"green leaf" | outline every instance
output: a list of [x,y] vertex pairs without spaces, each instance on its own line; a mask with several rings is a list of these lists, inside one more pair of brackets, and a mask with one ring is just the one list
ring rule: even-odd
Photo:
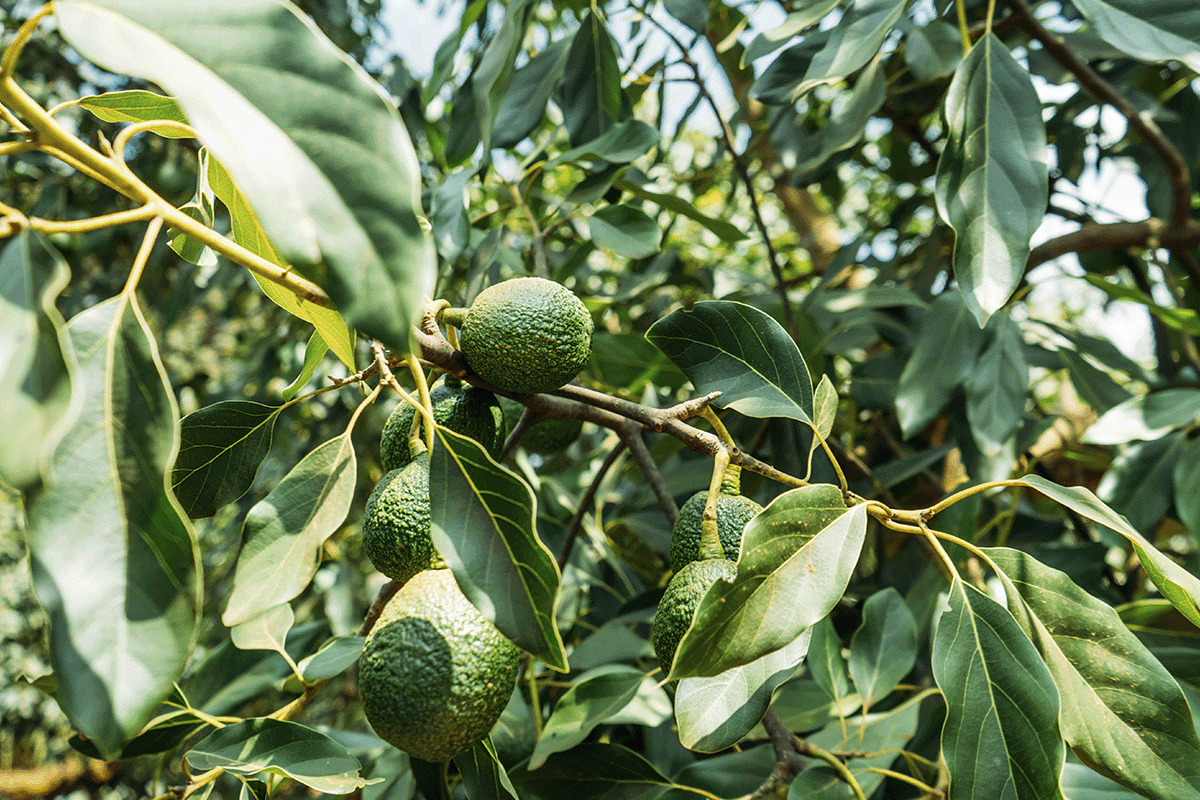
[[673,776],[674,786],[666,792],[657,796],[655,800],[699,800],[703,798],[734,798],[749,797],[753,791],[762,785],[774,766],[774,752],[770,746],[762,745],[695,761],[679,769]]
[[300,661],[297,666],[300,674],[306,682],[322,680],[336,676],[357,662],[365,641],[365,637],[354,635],[344,635],[333,638],[322,644],[319,650]]
[[478,121],[480,136],[485,152],[490,151],[492,144],[493,128],[514,70],[516,58],[520,51],[532,16],[537,4],[531,0],[513,0],[505,5],[504,16],[498,29],[485,48],[471,81],[471,87],[474,94],[474,105],[478,112]]
[[1104,371],[1099,369],[1084,357],[1082,351],[1071,348],[1060,348],[1058,354],[1067,370],[1072,385],[1081,398],[1098,413],[1102,413],[1130,398],[1131,393],[1115,381]]
[[828,615],[827,616],[811,626],[811,640],[806,658],[806,668],[813,681],[844,714],[854,710],[845,706],[846,701],[853,700],[847,664],[842,654],[842,643]]
[[971,426],[972,437],[986,456],[995,457],[1016,431],[1024,415],[1029,381],[1029,370],[1024,353],[1024,343],[1017,324],[1004,310],[995,313],[989,321],[990,341],[983,349],[977,362],[964,383],[966,398],[966,414]]
[[930,423],[947,404],[958,387],[968,378],[976,364],[978,352],[984,341],[984,334],[956,292],[945,292],[936,299],[922,320],[913,351],[900,376],[895,403],[898,418],[905,437],[909,438]]
[[334,794],[346,794],[374,782],[359,777],[360,763],[344,747],[326,735],[300,724],[268,718],[254,718],[231,724],[214,732],[194,746],[185,757],[193,773],[219,768],[233,775],[248,776],[265,773],[289,777],[319,792]]
[[815,763],[805,768],[793,781],[788,789],[787,800],[854,800],[855,795],[852,789],[833,768],[821,763]]
[[957,800],[1008,798],[1015,800],[1061,798],[1057,782],[1065,754],[1058,726],[1059,696],[1050,672],[1011,615],[1003,607],[959,579],[950,587],[949,606],[937,624],[932,657],[934,677],[946,701],[947,711],[941,739],[944,757],[950,777],[950,794]]
[[27,536],[36,593],[50,621],[50,654],[58,685],[57,700],[77,731],[89,737],[108,759],[143,726],[181,673],[190,651],[197,620],[201,584],[199,551],[187,519],[167,486],[166,475],[177,448],[178,409],[152,335],[132,293],[96,305],[73,318],[67,327],[77,368],[72,387],[80,411],[55,448],[42,487],[29,495]]
[[1007,301],[1024,273],[1032,236],[1043,220],[1048,194],[1048,174],[1045,159],[1046,138],[1039,99],[1028,72],[1014,61],[1006,46],[991,32],[979,39],[957,69],[946,98],[947,144],[938,163],[935,195],[939,215],[955,230],[954,270],[963,298],[981,325]]
[[1003,547],[985,550],[1000,569],[1009,608],[1046,663],[1062,696],[1058,719],[1064,739],[1084,762],[1100,773],[1155,800],[1177,800],[1200,797],[1200,743],[1188,703],[1175,680],[1134,634],[1125,627],[1115,610],[1078,587],[1068,575],[1043,565],[1025,553]]
[[657,129],[641,120],[630,119],[615,124],[597,137],[561,154],[550,160],[544,165],[547,169],[566,163],[601,161],[611,164],[627,164],[644,155],[660,141],[661,135]]
[[609,250],[620,256],[632,259],[649,257],[659,251],[662,233],[657,224],[646,212],[635,206],[627,204],[605,206],[592,214],[588,221],[589,232],[596,245]]
[[807,366],[795,343],[778,322],[753,306],[729,301],[710,301],[696,304],[692,309],[680,309],[657,321],[645,335],[689,377],[698,393],[722,392],[715,405],[732,408],[750,417],[786,417],[812,425],[812,383]]
[[357,474],[355,454],[349,431],[322,444],[303,458],[266,497],[250,509],[243,525],[243,543],[234,572],[232,590],[221,621],[231,627],[257,616],[265,610],[293,599],[307,586],[316,572],[325,540],[337,530],[346,518],[353,500]]
[[1175,432],[1159,440],[1133,443],[1123,448],[1102,477],[1096,489],[1097,495],[1115,511],[1120,514],[1137,530],[1153,531],[1169,510],[1172,502],[1173,473],[1185,440],[1183,432]]
[[865,712],[871,705],[889,695],[896,685],[915,665],[917,653],[917,638],[916,621],[904,600],[895,589],[889,587],[871,595],[863,604],[863,621],[851,639],[848,669],[860,696]]
[[745,527],[735,583],[716,582],[700,602],[691,626],[678,646],[670,677],[713,676],[791,644],[806,629],[828,614],[844,592],[859,555],[866,530],[866,505],[847,509],[837,487],[821,484],[792,489],[777,498]]
[[529,770],[536,770],[545,763],[550,754],[568,750],[584,741],[593,729],[629,704],[637,693],[645,676],[641,670],[626,665],[608,664],[594,669],[581,675],[558,701],[544,727],[528,764]]
[[507,90],[498,110],[493,129],[493,146],[511,148],[531,134],[544,117],[548,101],[562,78],[565,68],[571,39],[561,39],[551,43],[525,65],[515,71],[511,77]]
[[631,194],[638,199],[651,201],[663,208],[685,216],[701,225],[726,243],[733,243],[745,239],[746,235],[740,228],[725,220],[706,215],[689,202],[676,195],[657,191],[646,188],[654,184],[639,184],[632,181],[627,172],[624,177],[614,181],[613,186]]
[[705,33],[709,17],[709,10],[708,3],[704,0],[664,0],[664,6],[670,15],[684,24],[696,34],[701,36]]
[[1135,303],[1143,306],[1158,319],[1170,328],[1192,335],[1200,335],[1200,314],[1193,308],[1175,308],[1158,304],[1148,295],[1137,289],[1111,282],[1111,280],[1099,275],[1088,274],[1084,277],[1089,283],[1105,292],[1112,299]]
[[0,447],[0,479],[17,489],[31,488],[41,480],[45,460],[57,434],[55,429],[66,421],[71,397],[71,382],[63,320],[55,306],[55,299],[70,280],[67,263],[43,235],[26,228],[11,240],[0,253],[0,406],[4,410],[5,424],[13,431],[20,431],[21,445]]
[[[221,164],[202,153],[201,160],[214,195],[226,206],[229,213],[233,238],[239,245],[273,263],[286,267],[287,263],[277,252],[267,237],[247,199]],[[306,300],[277,284],[251,273],[266,295],[279,306],[293,315],[310,322],[338,359],[350,369],[354,370],[354,337],[338,311],[320,306]]]
[[558,102],[570,141],[576,145],[596,139],[628,116],[625,112],[628,101],[624,96],[616,47],[603,19],[594,10],[588,10],[573,38],[565,66]]
[[[846,719],[844,723],[828,725],[807,737],[813,743],[829,751],[863,753],[848,763],[865,795],[869,797],[883,780],[883,775],[869,770],[891,768],[896,759],[897,751],[907,749],[921,722],[921,705],[931,692],[923,692],[913,696],[888,711],[857,715]],[[831,789],[828,795],[816,795],[822,798],[843,798],[844,794]],[[958,795],[952,793],[953,800],[958,800]]]
[[231,639],[235,647],[245,650],[263,649],[276,651],[288,659],[285,648],[286,638],[295,621],[294,613],[289,603],[281,603],[244,622],[232,626],[230,631]]
[[791,12],[782,24],[768,31],[758,34],[745,51],[742,58],[742,66],[748,65],[760,57],[773,52],[784,45],[804,29],[816,24],[840,4],[842,0],[810,0],[793,5]]
[[863,136],[868,121],[882,106],[886,97],[886,79],[882,59],[875,59],[863,70],[845,103],[835,107],[824,127],[815,135],[805,138],[803,142],[804,158],[791,168],[799,176],[819,168],[833,155],[858,143]]
[[567,671],[566,656],[554,616],[561,576],[556,560],[536,532],[536,500],[530,488],[517,476],[495,463],[478,443],[438,426],[430,466],[431,532],[435,546],[453,572],[464,594],[503,634],[559,672]]
[[401,352],[408,352],[411,324],[432,288],[436,266],[431,240],[419,224],[421,185],[416,155],[397,110],[384,91],[332,44],[297,8],[280,0],[249,0],[235,4],[148,4],[130,0],[65,0],[54,7],[61,34],[88,60],[110,71],[149,80],[173,95],[200,139],[231,173],[284,259],[327,291],[349,324]]
[[173,468],[172,487],[183,508],[192,519],[212,516],[223,506],[240,498],[251,487],[258,469],[271,448],[274,425],[282,408],[243,400],[231,400],[204,407],[184,417],[181,422],[180,449]]
[[306,384],[310,381],[319,365],[330,348],[318,330],[314,330],[305,349],[305,355],[301,372],[293,382],[280,393],[285,401],[291,401]]
[[955,27],[945,22],[935,21],[923,26],[905,25],[905,20],[901,24],[905,32],[904,62],[919,83],[928,83],[953,74],[962,57],[962,39]]
[[[137,123],[161,120],[187,124],[187,120],[175,99],[144,90],[129,90],[112,92],[84,97],[75,102],[101,120],[108,122],[122,122]],[[164,126],[149,129],[155,133],[166,138],[189,138],[189,134],[172,127]]]
[[1119,445],[1135,440],[1154,440],[1164,437],[1173,430],[1195,424],[1200,418],[1200,389],[1182,388],[1158,391],[1133,397],[1107,410],[1084,432],[1083,441],[1094,444]]
[[759,724],[770,705],[775,691],[782,683],[790,678],[804,659],[812,632],[811,626],[791,643],[754,661],[728,670],[716,676],[685,678],[680,681],[675,694],[675,710],[680,742],[684,747],[701,752],[715,753],[733,746]]
[[518,795],[497,755],[491,740],[488,736],[469,751],[454,758],[454,762],[459,769],[467,797],[471,800],[518,800]]
[[587,800],[617,789],[616,797],[634,797],[638,791],[660,786],[670,786],[672,782],[643,757],[624,747],[610,744],[584,743],[566,752],[552,754],[543,766],[532,772],[523,765],[510,770],[510,777],[517,786],[547,800],[560,800],[565,797]]
[[1191,622],[1200,628],[1200,580],[1159,551],[1123,518],[1107,506],[1087,488],[1079,486],[1063,487],[1038,476],[1025,476],[1016,482],[1036,490],[1080,515],[1113,529],[1129,541],[1138,557],[1147,575],[1165,598]]
[[1074,4],[1099,36],[1118,49],[1135,59],[1150,62],[1182,61],[1194,71],[1200,72],[1200,36],[1194,24],[1190,28],[1179,4],[1148,2],[1144,0],[1081,0]]
[[827,438],[831,433],[836,417],[839,399],[836,391],[827,374],[823,374],[814,392],[813,405],[813,415],[814,427],[821,438]]
[[1193,537],[1200,543],[1200,437],[1185,442],[1180,452],[1172,474],[1174,500],[1179,519],[1192,533]]

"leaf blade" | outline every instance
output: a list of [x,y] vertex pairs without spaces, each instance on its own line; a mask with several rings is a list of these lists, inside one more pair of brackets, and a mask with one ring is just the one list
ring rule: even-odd
[[274,424],[282,408],[241,400],[220,402],[197,410],[181,419],[181,443],[172,474],[172,487],[181,504],[192,519],[212,516],[223,506],[238,499],[248,491],[262,462],[270,450]]

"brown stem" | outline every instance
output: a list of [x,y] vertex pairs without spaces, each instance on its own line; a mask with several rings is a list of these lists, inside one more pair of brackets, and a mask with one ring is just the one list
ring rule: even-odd
[[403,583],[395,580],[391,580],[382,587],[364,618],[357,635],[364,636],[369,634],[387,604],[403,585]]
[[1104,249],[1125,249],[1155,245],[1174,251],[1200,244],[1200,221],[1189,219],[1177,225],[1166,225],[1160,220],[1152,218],[1139,222],[1124,222],[1104,224],[1088,224],[1075,231],[1055,238],[1031,250],[1026,270],[1069,253],[1081,253]]
[[657,499],[669,523],[673,529],[678,516],[678,508],[667,484],[636,426],[626,424],[618,433],[638,464]]
[[782,789],[789,784],[802,769],[802,765],[796,755],[796,751],[793,745],[793,735],[779,718],[773,708],[769,708],[761,723],[767,733],[775,754],[775,764],[768,778],[752,793],[746,796],[744,800],[763,800],[779,796]]
[[576,511],[569,525],[562,545],[557,560],[560,571],[565,567],[582,526],[582,521],[585,514],[592,505],[600,486],[608,472],[626,447],[624,440],[613,448],[601,465],[592,481],[579,503]]

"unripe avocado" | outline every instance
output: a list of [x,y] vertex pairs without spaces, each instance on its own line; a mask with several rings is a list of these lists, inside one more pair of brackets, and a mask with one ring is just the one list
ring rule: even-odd
[[590,355],[593,322],[585,306],[574,294],[558,283],[537,277],[522,277],[495,284],[479,294],[465,315],[459,335],[459,347],[466,361],[476,373],[493,386],[510,392],[526,394],[552,391],[571,381],[585,367]]
[[[502,451],[507,432],[503,414],[496,397],[491,392],[461,383],[458,379],[447,377],[430,391],[434,419],[438,424],[481,443],[492,457],[498,459]],[[385,424],[381,435],[380,452],[382,465],[385,472],[404,467],[411,461],[408,439],[416,409],[408,402],[402,401],[394,409]]]
[[392,597],[368,636],[359,660],[359,690],[366,716],[377,735],[410,755],[430,762],[445,762],[468,750],[485,737],[501,715],[512,694],[517,679],[519,650],[463,596],[449,568],[419,572]]
[[431,567],[437,556],[430,532],[431,525],[429,485],[430,454],[423,452],[404,468],[388,472],[378,483],[366,503],[362,528],[364,548],[369,559],[379,572],[395,580],[406,581],[414,575]]
[[[670,558],[672,570],[679,572],[688,564],[696,561],[699,557],[704,507],[707,501],[708,491],[704,489],[690,497],[681,507],[672,532]],[[736,561],[740,552],[742,533],[747,523],[762,510],[762,506],[744,495],[722,492],[718,494],[716,507],[718,533],[726,558]]]
[[660,601],[652,624],[650,640],[664,675],[669,674],[678,644],[691,624],[697,608],[706,591],[720,578],[732,583],[737,573],[736,564],[730,560],[717,558],[694,561],[686,565],[672,577]]

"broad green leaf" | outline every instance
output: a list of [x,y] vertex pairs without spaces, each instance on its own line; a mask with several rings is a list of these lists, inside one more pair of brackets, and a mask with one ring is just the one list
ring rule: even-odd
[[[849,764],[862,790],[869,798],[883,780],[883,776],[868,770],[892,767],[897,751],[907,749],[911,739],[917,734],[921,719],[921,705],[931,692],[923,692],[886,711],[862,714],[847,718],[843,724],[831,724],[806,738],[826,750],[837,752],[856,752],[865,754],[851,760]],[[817,797],[833,799],[844,796],[831,789],[829,794]],[[950,795],[956,800],[958,795]]]
[[978,360],[964,384],[966,396],[966,414],[971,426],[972,437],[986,456],[995,457],[1018,428],[1024,415],[1029,381],[1029,371],[1024,352],[1024,343],[1017,323],[1001,309],[989,321],[991,339],[981,352]]
[[1062,487],[1039,476],[1024,476],[1018,482],[1036,490],[1080,515],[1113,529],[1129,541],[1138,557],[1147,575],[1166,599],[1194,624],[1200,627],[1200,580],[1158,550],[1124,519],[1107,506],[1088,489],[1080,486]]
[[280,393],[284,401],[290,401],[310,381],[319,365],[330,348],[318,330],[314,330],[306,346],[303,364],[301,372],[293,382]]
[[199,552],[190,525],[167,485],[166,476],[177,449],[178,410],[149,328],[132,294],[105,301],[72,318],[67,327],[77,368],[71,381],[79,411],[53,452],[43,485],[29,496],[27,535],[35,590],[50,622],[49,652],[58,683],[57,700],[77,731],[89,737],[108,759],[139,731],[172,688],[187,660],[197,622],[201,582]]
[[1191,531],[1194,538],[1200,543],[1200,437],[1186,442],[1181,449],[1172,474],[1175,506],[1180,520]]
[[1100,773],[1155,800],[1181,800],[1200,797],[1200,746],[1189,705],[1175,680],[1142,643],[1124,625],[1113,608],[1089,595],[1065,574],[1044,565],[1025,553],[1003,547],[985,550],[1000,569],[1009,608],[1046,663],[1062,697],[1058,719],[1064,739],[1084,762]]
[[55,306],[55,299],[69,281],[69,270],[65,261],[44,236],[27,228],[12,239],[0,253],[0,407],[10,431],[20,431],[20,438],[10,437],[0,451],[0,479],[17,489],[29,488],[39,482],[55,435],[55,428],[66,421],[71,399],[71,382],[63,320]]
[[707,215],[679,196],[650,189],[653,184],[642,185],[633,182],[627,172],[623,177],[614,181],[613,186],[629,193],[639,199],[648,200],[666,209],[687,217],[698,223],[726,243],[732,243],[746,239],[746,233],[728,221]]
[[563,113],[564,123],[571,143],[577,145],[596,139],[628,116],[625,111],[629,101],[624,97],[616,47],[604,21],[595,10],[589,10],[584,16],[579,28],[573,37],[566,63],[557,102]]
[[1190,26],[1182,7],[1175,3],[1158,3],[1147,0],[1081,0],[1074,4],[1101,38],[1133,58],[1150,62],[1182,61],[1194,71],[1200,72],[1200,26],[1196,22],[1194,9],[1188,9],[1192,15]]
[[478,123],[480,136],[486,155],[492,146],[493,127],[514,71],[516,58],[520,51],[531,19],[537,4],[531,0],[512,0],[505,5],[504,16],[498,29],[485,48],[471,81],[471,87],[474,94],[474,105],[478,112]]
[[[633,699],[625,706],[607,719],[607,723],[612,725],[627,724],[640,725],[652,728],[656,728],[671,718],[673,713],[672,701],[665,690],[658,682],[659,674],[644,676]],[[572,662],[574,662],[574,653],[572,653]]]
[[979,39],[959,65],[946,96],[947,144],[938,163],[935,195],[939,215],[955,230],[954,271],[961,292],[980,325],[1006,303],[1022,276],[1030,249],[1030,240],[1043,219],[1048,195],[1045,128],[1041,117],[1041,104],[1028,72],[1016,63],[1000,39],[990,32]]
[[349,324],[402,353],[409,349],[410,325],[431,292],[436,266],[430,238],[421,228],[419,165],[398,111],[382,88],[340,51],[297,8],[280,0],[256,0],[219,4],[149,4],[132,0],[65,0],[53,6],[62,35],[88,60],[113,72],[149,80],[174,97],[200,140],[232,174],[285,261],[326,290]]
[[626,665],[610,664],[598,667],[580,676],[558,701],[544,727],[528,764],[529,770],[536,770],[545,763],[550,754],[568,750],[584,741],[594,728],[629,704],[637,693],[645,675],[641,670]]
[[1111,280],[1099,275],[1089,274],[1083,276],[1089,283],[1103,291],[1113,299],[1136,303],[1143,306],[1159,320],[1171,328],[1192,335],[1200,335],[1200,316],[1194,308],[1185,307],[1177,308],[1158,304],[1149,295],[1135,288],[1111,282]]
[[915,664],[917,655],[917,638],[916,621],[902,597],[895,589],[889,587],[871,595],[863,604],[863,621],[851,639],[848,669],[860,696],[865,711],[876,702],[886,697]]
[[230,634],[234,646],[244,650],[264,649],[277,651],[286,658],[285,644],[288,633],[295,621],[294,613],[289,603],[282,603],[266,610],[254,617],[231,627]]
[[984,341],[983,332],[959,296],[953,292],[945,292],[936,299],[922,320],[913,351],[900,376],[895,403],[899,421],[906,439],[918,432],[936,417],[948,403],[956,389],[967,379],[976,364],[977,354]]
[[752,662],[728,670],[716,676],[685,678],[680,681],[675,694],[675,711],[680,741],[683,746],[699,752],[715,753],[733,746],[759,724],[769,707],[775,690],[794,673],[803,660],[808,649],[812,631],[811,626],[791,643]]
[[680,309],[657,321],[646,333],[646,337],[669,357],[689,377],[698,393],[722,392],[715,405],[731,408],[751,417],[786,417],[812,425],[812,383],[808,369],[795,343],[778,322],[753,306],[729,301],[698,302],[692,309]]
[[808,674],[816,684],[843,713],[849,713],[855,709],[843,705],[848,699],[853,701],[847,664],[842,652],[842,643],[829,617],[827,616],[811,626],[812,633],[805,664]]
[[548,102],[563,75],[571,41],[567,39],[560,39],[549,45],[512,75],[506,92],[498,110],[493,129],[493,146],[507,148],[513,147],[532,133],[544,117]]
[[348,432],[323,443],[303,458],[266,497],[250,509],[243,525],[243,543],[234,572],[232,590],[222,618],[224,624],[231,627],[257,616],[265,610],[293,599],[309,584],[316,572],[325,540],[337,530],[346,518],[353,499],[357,471],[353,445]]
[[[187,120],[175,99],[144,90],[114,91],[80,98],[75,104],[81,106],[102,121],[137,123],[161,120],[187,124]],[[176,128],[166,126],[149,129],[158,135],[168,138],[189,138],[187,134]]]
[[1132,394],[1104,371],[1098,368],[1085,358],[1082,351],[1071,348],[1060,348],[1057,353],[1066,368],[1072,385],[1081,398],[1098,413],[1103,413],[1130,398]]
[[230,400],[203,407],[181,419],[180,448],[173,468],[172,487],[183,508],[192,519],[212,516],[223,506],[240,498],[251,487],[258,469],[271,448],[274,425],[282,408],[243,400]]
[[497,755],[491,740],[488,736],[469,751],[454,758],[454,762],[459,769],[467,797],[471,800],[517,800],[518,795]]
[[858,143],[863,136],[868,121],[882,106],[886,97],[886,85],[885,72],[882,59],[875,59],[863,70],[846,102],[834,109],[825,125],[813,136],[805,137],[802,141],[804,157],[791,168],[798,176],[818,168],[833,155]]
[[659,142],[661,135],[657,129],[641,120],[629,119],[615,124],[597,137],[559,155],[547,162],[545,167],[550,168],[566,163],[602,161],[612,164],[627,164],[644,155]]
[[656,222],[642,209],[628,204],[607,205],[592,214],[588,221],[589,233],[595,244],[625,258],[635,259],[648,257],[659,251],[662,233]]
[[469,600],[509,638],[559,672],[567,671],[565,651],[554,617],[561,577],[556,560],[536,532],[536,499],[524,481],[492,460],[478,443],[438,426],[430,466],[431,533],[437,550],[454,573],[460,587]]
[[360,763],[338,742],[313,729],[296,723],[266,718],[254,718],[231,724],[214,732],[194,746],[184,757],[194,774],[220,768],[233,775],[250,776],[265,773],[291,778],[319,792],[334,794],[347,794],[372,782],[359,777]]
[[806,629],[827,615],[844,592],[859,555],[866,530],[866,505],[846,509],[840,490],[833,486],[821,484],[792,489],[777,498],[745,527],[735,583],[716,582],[701,600],[691,626],[678,646],[670,678],[707,677],[750,662],[794,642]]
[[794,5],[791,12],[782,24],[768,31],[758,34],[745,51],[742,58],[742,66],[746,66],[755,60],[774,51],[783,46],[796,35],[822,19],[840,4],[842,0],[809,0]]
[[793,781],[788,788],[787,800],[854,800],[855,796],[853,790],[832,767],[822,763],[810,763]]
[[673,779],[675,786],[666,792],[657,796],[656,800],[699,800],[703,798],[743,798],[752,796],[752,792],[764,783],[764,777],[770,774],[775,762],[773,749],[767,745],[760,745],[712,757],[694,761],[675,772]]
[[357,662],[365,641],[365,637],[354,635],[345,635],[333,638],[324,643],[318,651],[300,661],[297,666],[300,674],[306,682],[323,680],[339,674]]
[[1132,443],[1121,450],[1101,479],[1096,489],[1097,496],[1128,521],[1134,529],[1153,532],[1170,508],[1173,498],[1173,472],[1185,442],[1185,434],[1179,431],[1157,440]]
[[827,438],[831,433],[836,417],[839,398],[835,389],[827,374],[823,374],[814,392],[813,405],[814,409],[813,414],[814,427],[821,438]]
[[545,800],[559,800],[566,797],[587,800],[617,790],[613,797],[637,797],[639,791],[672,785],[671,781],[642,756],[627,748],[612,744],[584,743],[566,752],[552,754],[543,766],[532,772],[522,765],[510,770],[509,776],[517,786]]
[[[286,263],[268,239],[246,197],[237,186],[229,174],[219,162],[202,156],[210,186],[229,212],[233,238],[239,245],[273,263],[287,267]],[[286,311],[311,323],[338,359],[350,369],[355,369],[353,335],[338,311],[320,306],[303,299],[271,281],[260,278],[252,273],[256,281],[268,297]]]
[[1008,611],[969,585],[956,579],[949,590],[949,607],[937,624],[932,656],[934,676],[948,708],[940,742],[949,774],[951,796],[958,800],[1043,800],[1062,797],[1057,784],[1065,753],[1058,726],[1059,696],[1050,672]]
[[679,388],[687,381],[686,376],[640,333],[611,333],[599,331],[593,334],[591,355],[587,373],[612,387],[624,387],[633,392],[641,392],[648,386]]
[[709,10],[708,3],[703,0],[664,0],[664,6],[670,14],[689,28],[696,34],[702,36],[705,32],[709,17]]
[[904,62],[920,83],[928,83],[953,74],[962,56],[961,36],[954,26],[942,21],[934,21],[926,25],[905,24],[907,19],[900,23],[905,33]]
[[1124,444],[1133,440],[1153,440],[1161,438],[1177,428],[1190,426],[1200,420],[1200,389],[1182,388],[1153,392],[1133,397],[1107,410],[1084,432],[1083,441],[1095,444],[1112,445]]

